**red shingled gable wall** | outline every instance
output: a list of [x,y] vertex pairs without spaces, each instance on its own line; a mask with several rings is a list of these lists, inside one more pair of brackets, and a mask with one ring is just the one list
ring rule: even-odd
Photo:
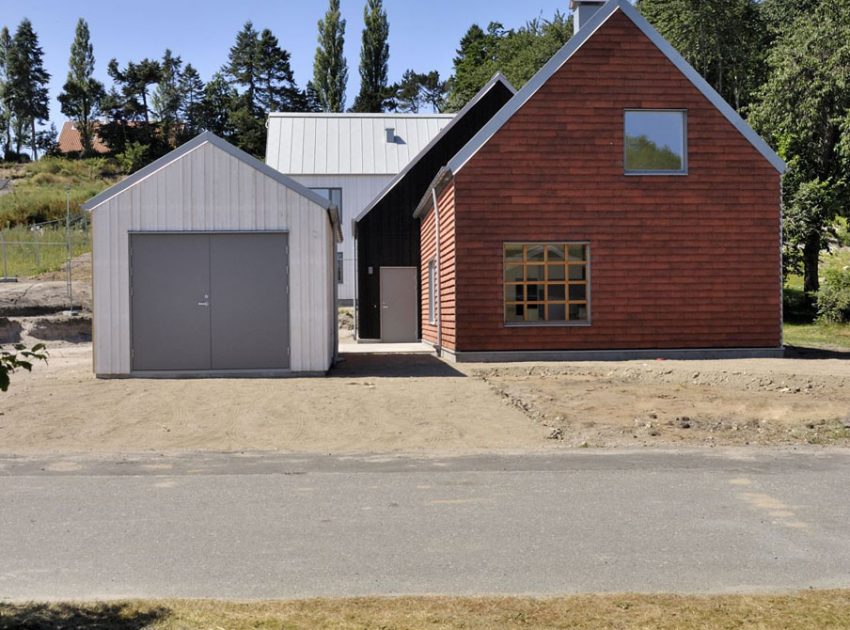
[[[466,351],[776,347],[781,344],[780,176],[770,164],[625,15],[617,11],[547,83],[458,171],[449,195],[443,194],[443,214],[452,219],[453,246],[443,254],[443,283],[457,293],[452,303],[451,337],[443,339],[447,348]],[[591,249],[592,326],[509,327],[504,324],[502,244],[519,241],[589,241]],[[685,176],[625,176],[623,169],[623,110],[631,108],[687,109],[689,174]],[[427,262],[433,255],[433,211],[422,222],[423,301],[427,307]],[[434,332],[425,321],[424,338],[434,342]]]

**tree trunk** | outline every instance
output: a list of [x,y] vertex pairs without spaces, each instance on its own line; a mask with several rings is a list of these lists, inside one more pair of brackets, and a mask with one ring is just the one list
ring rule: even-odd
[[803,251],[804,273],[804,293],[814,295],[819,289],[819,258],[821,250],[821,237],[819,233],[815,232],[809,234],[806,240]]
[[31,134],[32,132],[31,144],[33,155],[33,161],[37,161],[38,158],[37,145],[36,129],[35,118],[33,118],[31,122]]

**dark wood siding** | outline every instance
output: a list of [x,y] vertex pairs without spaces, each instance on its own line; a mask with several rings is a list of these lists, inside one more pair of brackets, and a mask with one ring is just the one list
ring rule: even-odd
[[420,268],[420,279],[421,284],[419,219],[413,219],[413,212],[441,167],[451,159],[512,96],[511,90],[498,81],[445,135],[418,160],[406,174],[357,226],[357,268],[359,287],[359,337],[366,339],[380,338],[380,316],[379,269],[383,266],[407,266]]

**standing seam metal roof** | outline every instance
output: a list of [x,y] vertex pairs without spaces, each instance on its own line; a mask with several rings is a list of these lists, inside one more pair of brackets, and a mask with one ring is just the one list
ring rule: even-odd
[[[280,172],[292,175],[396,175],[453,120],[454,115],[431,114],[306,114],[272,113],[268,120],[266,163]],[[387,142],[387,127],[395,130],[395,142]]]

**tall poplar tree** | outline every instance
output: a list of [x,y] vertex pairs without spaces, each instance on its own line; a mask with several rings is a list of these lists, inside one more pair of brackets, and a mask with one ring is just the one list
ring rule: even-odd
[[2,142],[3,150],[0,154],[0,158],[4,158],[6,154],[11,153],[12,141],[12,112],[9,83],[8,64],[12,46],[12,38],[8,28],[4,26],[0,31],[0,135],[2,135]]
[[313,81],[307,90],[314,92],[322,110],[326,112],[344,112],[348,74],[347,64],[344,54],[344,44],[346,21],[341,17],[339,0],[329,0],[329,7],[325,15],[318,23],[318,45],[315,56]]
[[[20,24],[15,34],[8,64],[10,96],[13,113],[18,122],[18,129],[22,130],[28,126],[30,146],[34,160],[38,158],[38,149],[36,125],[49,119],[49,106],[48,83],[51,75],[44,69],[43,52],[31,22],[25,18]],[[18,153],[22,138],[18,135]]]
[[389,98],[388,79],[389,44],[388,45],[389,25],[386,12],[383,7],[382,0],[368,0],[364,10],[364,28],[362,36],[360,67],[361,87],[352,109],[353,112],[375,113],[384,111],[386,102]]
[[62,92],[58,97],[62,113],[73,120],[80,134],[83,155],[89,155],[92,151],[94,131],[93,124],[100,110],[100,106],[105,94],[104,85],[93,77],[95,62],[88,24],[80,17],[76,27],[75,38],[71,47],[68,76]]

